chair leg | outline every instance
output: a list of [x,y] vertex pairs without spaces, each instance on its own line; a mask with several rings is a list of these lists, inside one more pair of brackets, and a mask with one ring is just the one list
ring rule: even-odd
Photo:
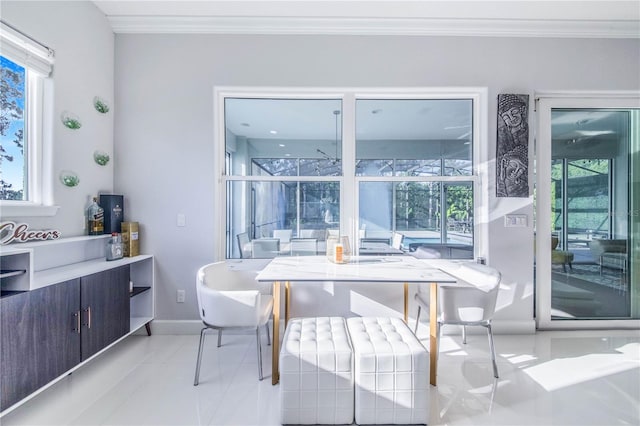
[[217,347],[220,347],[221,346],[222,330],[223,329],[218,329],[218,336]]
[[492,331],[491,324],[489,323],[485,326],[487,327],[490,349],[490,351],[492,362],[494,376],[495,378],[499,378],[496,360],[496,356],[495,351]]
[[259,326],[257,327],[256,328],[257,348],[258,368],[259,376],[259,380],[263,380],[262,361],[261,341],[260,330],[260,326]]
[[417,335],[417,333],[419,322],[421,311],[421,307],[419,304],[418,309],[418,310],[416,318],[416,322],[415,327],[414,334]]
[[201,361],[205,334],[207,327],[206,327],[201,330],[200,336],[200,340],[198,352],[196,368],[194,382],[194,386],[197,386],[199,383],[199,377]]
[[467,343],[466,334],[466,325],[462,325],[462,334],[463,344],[465,344]]
[[268,321],[265,325],[266,332],[267,336],[267,341],[268,345],[271,345],[271,340],[269,326]]
[[436,336],[437,344],[438,351],[436,355],[436,359],[439,360],[440,346],[441,341],[442,329],[444,324],[438,322],[435,324],[437,324],[436,328],[437,328],[436,332]]

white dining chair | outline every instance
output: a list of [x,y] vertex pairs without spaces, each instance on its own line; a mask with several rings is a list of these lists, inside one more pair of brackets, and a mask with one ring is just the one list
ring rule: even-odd
[[[445,285],[439,286],[438,297],[438,339],[440,336],[442,327],[449,324],[462,326],[462,343],[467,344],[466,333],[466,326],[482,326],[487,329],[490,353],[493,367],[494,377],[498,378],[498,372],[491,324],[491,320],[495,312],[497,298],[501,280],[501,273],[494,268],[484,265],[470,262],[463,264],[454,271],[447,271],[458,279],[456,285]],[[418,291],[414,297],[419,307],[416,319],[415,334],[417,332],[422,308],[429,309],[429,295],[425,292]]]
[[204,325],[201,331],[194,382],[194,386],[198,385],[205,336],[206,330],[213,329],[218,331],[218,341],[217,346],[221,347],[223,330],[233,328],[255,328],[256,332],[259,380],[263,380],[262,363],[261,336],[260,329],[263,325],[266,329],[268,342],[270,346],[270,336],[268,323],[273,307],[273,296],[266,294],[262,294],[255,279],[255,272],[230,269],[226,261],[207,264],[198,270],[196,278],[196,289],[199,313]]
[[280,248],[280,240],[273,238],[261,238],[259,239],[255,239],[251,241],[252,253],[252,258],[271,258],[275,257],[279,254]]
[[311,238],[293,238],[290,242],[290,254],[293,256],[317,255],[317,239]]

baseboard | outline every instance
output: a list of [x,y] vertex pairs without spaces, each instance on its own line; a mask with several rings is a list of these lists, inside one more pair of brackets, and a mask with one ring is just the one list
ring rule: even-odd
[[180,335],[199,334],[203,326],[202,320],[156,320],[152,320],[151,327],[152,334],[165,335]]
[[[202,322],[198,320],[154,320],[151,324],[151,329],[153,334],[166,335],[180,335],[199,334],[202,328]],[[494,334],[535,334],[536,330],[535,320],[493,320],[492,327]],[[225,334],[245,334],[252,331],[240,329],[239,330],[229,329]],[[474,328],[479,328],[478,332],[485,333],[486,331],[480,327],[469,327],[468,331],[472,334]],[[408,325],[413,329],[416,325],[412,318]],[[454,326],[448,326],[450,332],[456,332]],[[146,334],[145,328],[142,328],[137,334]],[[421,323],[421,327],[428,327],[428,323]]]

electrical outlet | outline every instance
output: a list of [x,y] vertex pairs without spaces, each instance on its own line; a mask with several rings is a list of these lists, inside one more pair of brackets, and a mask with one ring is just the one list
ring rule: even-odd
[[185,301],[185,290],[177,290],[177,300],[176,298],[177,303],[184,303]]

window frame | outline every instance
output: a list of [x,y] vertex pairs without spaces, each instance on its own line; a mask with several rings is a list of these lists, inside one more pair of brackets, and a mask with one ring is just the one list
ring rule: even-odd
[[[460,182],[472,182],[474,197],[474,229],[473,233],[474,257],[488,258],[488,245],[486,236],[488,232],[488,143],[487,120],[488,114],[487,87],[401,88],[341,88],[245,87],[214,87],[214,170],[216,182],[214,193],[215,200],[225,206],[227,183],[231,181],[338,181],[340,186],[340,233],[349,236],[352,241],[357,241],[359,225],[359,182],[404,182],[408,181],[453,183]],[[241,176],[225,175],[226,142],[225,119],[225,101],[227,97],[238,98],[310,99],[340,99],[342,103],[342,176]],[[472,174],[463,176],[356,176],[356,130],[355,125],[356,101],[363,99],[469,99],[473,102]],[[216,259],[224,259],[226,252],[226,232],[221,232],[216,239]],[[227,229],[226,215],[220,214],[217,218],[216,229]]]
[[26,180],[25,192],[29,198],[25,200],[0,200],[1,217],[19,217],[54,216],[60,207],[53,204],[53,139],[52,135],[53,121],[51,116],[53,111],[53,80],[49,77],[54,61],[54,51],[3,22],[0,33],[0,54],[10,60],[25,68],[24,149],[25,154]]

